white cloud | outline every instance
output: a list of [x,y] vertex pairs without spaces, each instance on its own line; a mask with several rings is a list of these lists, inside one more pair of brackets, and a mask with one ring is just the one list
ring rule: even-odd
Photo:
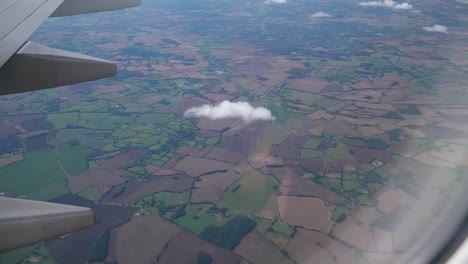
[[433,32],[448,33],[448,28],[445,26],[437,24],[435,24],[429,27],[427,26],[422,28],[424,29],[424,30],[429,32]]
[[266,0],[265,3],[268,4],[283,4],[287,3],[287,0]]
[[318,12],[317,12],[311,15],[310,17],[313,18],[322,18],[333,17],[330,14],[320,11]]
[[405,2],[403,3],[398,3],[392,0],[385,0],[381,1],[373,1],[365,2],[361,2],[358,4],[362,6],[375,7],[382,7],[395,9],[400,10],[407,10],[412,9],[413,6],[410,4]]
[[248,102],[231,102],[227,100],[215,105],[204,105],[197,107],[193,107],[185,111],[184,116],[187,117],[206,117],[214,120],[217,119],[233,118],[242,119],[247,122],[258,120],[272,120],[276,119],[272,115],[271,111],[263,107],[255,107],[251,106]]
[[468,0],[456,0],[456,2],[463,3],[464,4],[468,4]]

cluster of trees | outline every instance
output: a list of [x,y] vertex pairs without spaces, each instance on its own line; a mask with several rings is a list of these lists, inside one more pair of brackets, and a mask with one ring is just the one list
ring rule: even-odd
[[228,209],[224,207],[223,208],[219,208],[216,206],[211,206],[206,212],[207,215],[212,216],[217,215],[215,214],[220,214],[224,216],[225,217],[230,217],[230,214],[228,213]]
[[383,150],[388,148],[390,146],[386,142],[380,139],[376,138],[370,138],[368,139],[367,140],[367,147],[371,149],[379,149]]
[[171,212],[170,219],[173,220],[182,217],[186,215],[185,209],[186,205],[185,204],[183,205],[162,205],[158,207],[160,215],[164,215],[167,213]]
[[384,115],[382,117],[390,119],[402,120],[404,119],[401,115],[394,111],[389,111],[391,112],[388,112]]
[[96,240],[91,251],[89,262],[101,262],[105,260],[108,254],[108,245],[110,236],[110,232],[107,230]]
[[389,134],[391,140],[394,141],[399,141],[399,139],[401,134],[401,130],[399,129],[393,129],[388,131],[387,130],[388,136]]
[[400,111],[398,112],[405,114],[420,115],[421,113],[418,107],[414,105],[410,105],[405,109],[398,110]]
[[256,221],[246,216],[238,215],[233,218],[227,222],[224,226],[220,227],[214,226],[212,225],[203,230],[200,236],[203,239],[218,246],[225,248],[229,250],[233,250],[240,242],[242,238],[255,228],[257,224]]
[[232,192],[236,192],[241,186],[241,184],[239,184],[230,191]]
[[204,252],[199,252],[196,258],[195,264],[208,264],[212,263],[212,258],[208,253]]
[[125,191],[127,187],[125,186],[123,186],[120,190],[120,191],[116,193],[111,197],[115,198],[121,195]]

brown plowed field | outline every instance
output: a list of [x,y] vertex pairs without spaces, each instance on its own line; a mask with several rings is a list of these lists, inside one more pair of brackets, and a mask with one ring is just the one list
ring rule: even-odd
[[295,236],[291,239],[286,248],[287,251],[292,259],[299,263],[342,264],[353,264],[353,249],[345,245],[322,233],[298,228]]
[[234,164],[238,164],[240,161],[244,160],[244,156],[238,153],[237,153],[221,148],[214,147],[206,156],[206,158],[214,159],[215,160],[222,161]]
[[137,209],[138,208],[133,208],[114,205],[108,205],[94,204],[94,202],[76,195],[66,194],[51,201],[53,202],[81,206],[86,206],[91,208],[95,214],[96,219],[99,223],[69,235],[64,238],[59,238],[47,240],[44,244],[49,254],[56,263],[78,264],[87,263],[90,252],[94,242],[103,232],[112,228],[120,225],[128,221]]
[[159,254],[164,250],[166,243],[178,233],[182,231],[180,227],[159,216],[134,216],[131,221],[112,230],[109,245],[109,253],[106,261],[122,263],[135,263],[136,260],[140,263],[151,263],[155,262]]
[[100,169],[91,169],[79,175],[73,176],[68,178],[68,186],[72,193],[76,193],[88,187],[92,186],[96,187],[113,186],[118,185],[124,182],[126,180],[122,177],[132,175],[131,173],[124,170],[118,170],[108,171]]
[[238,254],[252,263],[263,263],[274,264],[293,263],[285,256],[269,241],[264,239],[263,236],[256,231],[252,231],[246,236],[242,240],[238,246],[236,247],[234,252]]
[[280,215],[282,220],[293,226],[299,226],[321,231],[327,233],[331,230],[333,224],[330,219],[331,217],[331,212],[334,208],[334,206],[328,206],[321,200],[317,198],[288,196],[279,196],[277,199]]

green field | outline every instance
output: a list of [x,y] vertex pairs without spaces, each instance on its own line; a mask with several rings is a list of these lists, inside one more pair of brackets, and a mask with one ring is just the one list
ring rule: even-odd
[[144,197],[137,201],[136,205],[142,206],[146,203],[150,202],[154,199],[155,201],[165,205],[176,205],[185,204],[189,202],[190,195],[190,191],[187,191],[182,193],[166,192],[161,192],[149,195]]
[[94,242],[90,255],[90,259],[89,257],[90,262],[99,262],[104,261],[108,254],[108,246],[109,242],[110,234],[109,230],[107,230]]
[[270,109],[274,117],[276,118],[275,121],[276,122],[280,124],[283,124],[286,120],[297,117],[303,116],[303,114],[295,112],[292,112],[288,107],[284,106],[274,106],[270,108]]
[[4,264],[17,263],[32,263],[34,262],[27,261],[26,259],[32,256],[37,257],[38,261],[34,263],[41,264],[52,264],[56,263],[48,256],[48,254],[46,250],[42,244],[36,244],[27,246],[4,253],[0,254],[0,263]]
[[213,205],[202,204],[198,205],[192,204],[194,205],[188,205],[185,209],[186,215],[182,217],[178,218],[174,220],[175,223],[184,227],[193,232],[198,234],[202,232],[206,228],[211,225],[218,226],[222,225],[229,219],[219,214],[211,215],[207,213],[209,209]]
[[248,173],[232,184],[228,190],[224,194],[222,198],[221,204],[231,210],[236,211],[247,209],[261,209],[265,208],[270,199],[273,197],[275,190],[274,188],[275,184],[273,180],[257,171],[253,171]]
[[32,246],[27,246],[17,249],[1,254],[0,255],[0,263],[19,263],[27,257],[32,254],[37,246],[35,245],[30,245]]
[[309,148],[314,149],[318,147],[320,145],[321,141],[321,140],[315,138],[311,138],[302,146],[305,148]]
[[57,158],[60,162],[66,171],[70,175],[76,175],[85,172],[88,168],[88,164],[87,157],[94,152],[94,151],[82,145],[72,145],[66,144],[64,145],[59,145],[56,150],[57,154]]
[[79,192],[78,195],[79,195],[88,199],[96,201],[99,200],[102,195],[103,194],[96,189],[92,187],[89,187]]
[[286,236],[292,236],[294,233],[295,232],[293,228],[286,223],[281,221],[276,221],[272,226],[272,228],[275,232],[280,233]]
[[325,154],[328,157],[335,159],[344,160],[355,161],[355,159],[351,153],[350,154],[349,150],[346,145],[342,143],[337,143],[339,144],[335,147],[326,149]]
[[331,220],[338,223],[343,221],[346,217],[349,211],[349,209],[345,207],[335,207],[333,211],[332,212]]
[[240,242],[245,235],[246,235],[256,227],[256,221],[246,216],[241,215],[237,215],[228,221],[227,223],[220,227],[218,226],[210,226],[205,229],[200,235],[201,238],[211,243],[229,250],[233,250]]
[[75,129],[61,129],[57,131],[54,138],[48,140],[53,144],[61,144],[70,141],[74,140],[78,140],[80,144],[92,149],[99,150],[104,144],[102,140],[109,132],[105,130],[99,130],[83,129],[77,128]]
[[32,152],[26,153],[23,161],[15,163],[0,170],[0,180],[2,184],[0,187],[0,192],[5,192],[8,196],[13,197],[24,196],[31,199],[46,200],[56,197],[68,192],[66,184],[66,175],[57,163],[54,149],[45,149]]
[[59,113],[57,114],[48,114],[47,117],[47,121],[53,124],[54,128],[56,129],[60,129],[64,128],[69,125],[74,125],[79,119],[78,113]]

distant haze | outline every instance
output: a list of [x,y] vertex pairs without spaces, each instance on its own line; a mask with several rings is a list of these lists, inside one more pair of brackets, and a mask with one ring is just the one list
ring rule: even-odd
[[184,116],[187,117],[206,117],[214,120],[216,119],[233,118],[242,119],[247,122],[258,120],[273,120],[275,119],[272,115],[271,111],[263,107],[254,107],[247,102],[231,102],[227,100],[215,105],[204,105],[197,107],[193,107],[185,111]]

